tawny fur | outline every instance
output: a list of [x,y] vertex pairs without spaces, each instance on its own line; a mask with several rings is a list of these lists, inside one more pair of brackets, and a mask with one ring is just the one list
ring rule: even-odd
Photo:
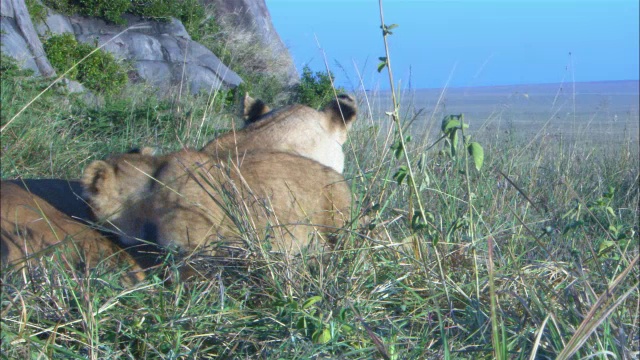
[[[308,247],[315,233],[329,234],[342,227],[350,217],[351,193],[342,175],[332,169],[304,157],[280,152],[267,151],[247,153],[239,162],[218,159],[202,152],[185,150],[164,156],[126,155],[92,163],[85,172],[83,181],[87,190],[87,197],[99,217],[105,217],[123,232],[122,242],[134,243],[139,239],[153,241],[164,247],[176,246],[185,252],[205,248],[212,254],[219,256],[221,247],[231,242],[236,246],[246,247],[255,245],[241,242],[247,239],[268,239],[274,251],[296,254]],[[153,179],[144,174],[140,168],[153,172]]]
[[106,261],[106,265],[119,267],[128,263],[130,271],[124,275],[122,279],[123,283],[129,285],[144,279],[144,274],[129,254],[94,230],[62,213],[41,198],[28,192],[23,188],[13,183],[2,181],[0,188],[0,210],[1,217],[0,236],[2,251],[2,267],[9,266],[20,267],[27,264],[27,259],[37,259],[43,256],[48,256],[57,251],[64,255],[69,263],[75,267],[84,266],[93,267]]
[[344,154],[341,146],[346,142],[348,131],[355,120],[357,110],[355,99],[348,95],[340,95],[319,111],[303,105],[293,105],[274,110],[270,109],[260,101],[246,97],[244,104],[244,116],[247,124],[243,129],[228,133],[213,140],[203,147],[200,151],[220,157],[231,157],[239,160],[246,152],[263,150],[270,151],[280,151],[298,155],[312,159],[341,173],[344,169]]

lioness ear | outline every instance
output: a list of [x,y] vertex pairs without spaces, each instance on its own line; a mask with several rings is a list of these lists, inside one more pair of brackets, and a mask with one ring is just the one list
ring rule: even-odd
[[271,109],[261,100],[251,98],[247,92],[244,97],[243,106],[243,117],[247,125],[254,122],[263,115],[271,111]]
[[322,111],[328,115],[333,124],[349,129],[356,117],[357,111],[357,107],[355,99],[353,96],[345,94],[340,94],[324,107]]
[[99,160],[90,163],[84,171],[82,179],[82,183],[84,190],[86,196],[90,197],[101,196],[105,196],[104,193],[110,191],[106,188],[114,181],[115,175],[113,167],[104,161]]

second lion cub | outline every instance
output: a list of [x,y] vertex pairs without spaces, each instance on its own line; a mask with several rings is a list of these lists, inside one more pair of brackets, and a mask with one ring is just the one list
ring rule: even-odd
[[252,241],[268,240],[273,250],[290,254],[297,254],[311,243],[310,234],[329,234],[342,227],[350,218],[351,193],[342,175],[330,168],[304,157],[287,153],[268,151],[247,153],[240,161],[220,161],[216,157],[200,152],[184,150],[169,155],[155,156],[144,153],[115,156],[104,161],[95,161],[85,170],[83,181],[87,197],[97,216],[106,219],[122,232],[122,241],[130,244],[142,239],[155,242],[164,247],[176,246],[185,251],[204,250],[213,255],[224,255],[229,248],[238,247],[246,248],[255,245]]

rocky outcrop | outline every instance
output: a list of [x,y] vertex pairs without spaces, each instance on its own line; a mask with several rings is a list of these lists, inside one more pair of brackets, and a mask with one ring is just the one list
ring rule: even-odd
[[55,71],[48,61],[44,52],[42,44],[36,33],[30,16],[27,10],[24,0],[0,0],[0,44],[2,44],[2,52],[16,59],[25,68],[31,69],[38,75],[51,76],[55,74]]
[[123,15],[127,22],[128,26],[110,25],[99,19],[73,16],[68,18],[77,40],[84,43],[104,45],[103,49],[113,54],[116,58],[133,60],[135,69],[139,77],[160,88],[165,88],[170,85],[183,83],[187,85],[192,93],[205,92],[222,88],[233,88],[242,82],[239,76],[228,68],[209,50],[202,45],[192,40],[181,22],[175,19],[166,22],[148,21],[133,15]]
[[[100,19],[75,16],[64,16],[50,11],[45,22],[36,26],[38,33],[42,36],[72,32],[79,42],[94,44],[99,46],[104,45],[103,49],[111,53],[117,58],[132,61],[138,78],[144,80],[160,89],[166,89],[171,85],[182,84],[190,89],[191,93],[207,92],[221,88],[233,88],[242,82],[239,76],[228,68],[210,51],[199,43],[192,41],[181,22],[175,19],[167,22],[148,21],[132,15],[123,15],[127,21],[126,26],[108,24]],[[35,54],[44,54],[39,50],[33,51],[27,39],[36,38],[35,31],[27,29],[28,35],[24,35],[17,19],[16,3],[26,10],[23,0],[0,0],[2,4],[2,15],[0,23],[2,27],[2,52],[20,60],[24,66],[36,70],[39,75],[43,73],[37,60],[43,57]]]
[[259,48],[255,55],[256,70],[268,72],[280,78],[287,78],[290,85],[299,81],[299,76],[288,50],[274,28],[265,0],[200,0],[202,4],[212,6],[218,19],[226,30],[229,38],[229,46],[240,43],[252,43],[257,44]]

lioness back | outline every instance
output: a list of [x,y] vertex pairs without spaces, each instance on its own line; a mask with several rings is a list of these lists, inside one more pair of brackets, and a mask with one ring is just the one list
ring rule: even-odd
[[229,156],[236,159],[251,151],[279,151],[307,157],[333,169],[339,173],[343,173],[344,165],[344,155],[342,146],[347,139],[347,133],[356,118],[357,107],[354,98],[348,95],[340,95],[319,111],[303,105],[293,105],[274,110],[269,109],[261,102],[249,98],[245,100],[245,108],[244,115],[248,125],[240,130],[223,135],[211,141],[200,150],[204,152],[221,158]]
[[131,284],[144,279],[144,274],[131,257],[117,246],[96,231],[62,213],[41,198],[28,192],[21,187],[13,183],[2,181],[0,189],[0,237],[2,249],[1,263],[3,267],[9,266],[18,267],[26,264],[27,259],[36,258],[49,255],[59,250],[73,266],[84,265],[90,267],[94,267],[105,260],[110,267],[120,267],[124,264],[128,265],[130,271],[122,277],[123,284]]

